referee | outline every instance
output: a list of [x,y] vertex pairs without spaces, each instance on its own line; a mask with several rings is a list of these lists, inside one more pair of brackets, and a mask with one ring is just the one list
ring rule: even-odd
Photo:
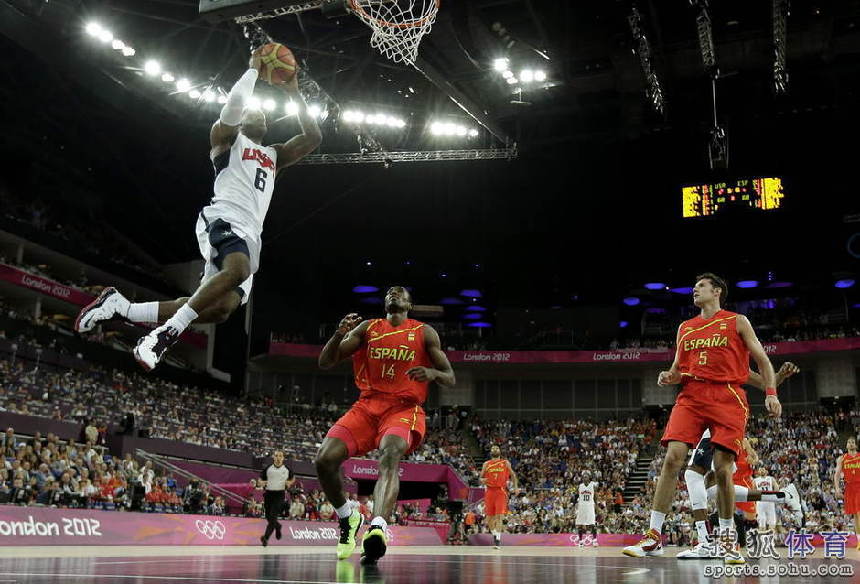
[[284,464],[284,451],[276,450],[273,455],[273,464],[261,471],[258,487],[265,489],[264,500],[265,517],[268,523],[264,534],[260,539],[263,546],[267,546],[270,536],[274,532],[277,540],[281,540],[281,524],[277,521],[285,504],[285,492],[287,487],[291,486],[295,481],[290,470]]

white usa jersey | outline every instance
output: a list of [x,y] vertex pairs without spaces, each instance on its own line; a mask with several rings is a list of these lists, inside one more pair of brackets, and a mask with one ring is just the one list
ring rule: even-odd
[[578,493],[579,493],[579,497],[578,501],[580,506],[594,506],[595,502],[595,495],[597,484],[594,480],[588,483],[589,484],[580,483]]
[[218,218],[222,219],[231,225],[234,231],[244,239],[250,239],[259,249],[263,223],[273,194],[277,164],[277,151],[272,146],[266,147],[254,142],[240,132],[237,136],[230,149],[215,157],[213,164],[215,168],[214,195],[209,205],[203,209],[203,214],[209,223]]
[[753,481],[757,491],[776,491],[776,482],[774,478],[770,476],[765,476],[763,477],[755,477]]

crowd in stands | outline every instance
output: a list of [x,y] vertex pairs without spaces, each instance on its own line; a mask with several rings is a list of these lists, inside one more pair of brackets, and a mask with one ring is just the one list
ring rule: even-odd
[[43,436],[38,432],[29,438],[16,435],[14,429],[9,427],[0,438],[0,451],[3,463],[0,469],[0,503],[27,505],[35,504],[56,507],[219,514],[224,514],[224,500],[220,497],[212,496],[206,486],[191,485],[181,488],[174,477],[154,468],[150,460],[142,463],[129,453],[120,459],[107,454],[106,449],[91,440],[92,432],[88,432],[86,442],[63,441],[50,432]]

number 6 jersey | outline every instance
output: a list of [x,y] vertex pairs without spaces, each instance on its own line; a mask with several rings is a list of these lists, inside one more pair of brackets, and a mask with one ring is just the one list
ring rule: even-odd
[[432,367],[425,346],[424,331],[425,323],[412,319],[406,319],[401,325],[394,327],[385,319],[375,319],[370,322],[359,350],[353,354],[353,366],[356,386],[361,390],[361,398],[377,396],[384,394],[402,399],[410,403],[421,404],[426,400],[428,383],[412,380],[405,374],[409,369],[420,366]]
[[214,195],[209,205],[203,209],[203,215],[210,222],[220,218],[230,224],[235,232],[244,239],[249,239],[260,249],[263,224],[272,197],[275,181],[277,154],[275,148],[263,146],[254,142],[240,132],[230,148],[213,159],[215,172]]

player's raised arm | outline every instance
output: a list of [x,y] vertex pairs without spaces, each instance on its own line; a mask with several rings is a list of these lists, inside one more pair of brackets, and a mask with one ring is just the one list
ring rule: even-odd
[[210,134],[210,144],[213,157],[220,153],[225,147],[229,147],[238,134],[244,109],[253,92],[259,73],[259,57],[252,56],[249,68],[232,87],[227,97],[227,101],[222,108],[219,118],[213,125]]
[[768,411],[772,417],[779,417],[781,413],[781,405],[776,393],[776,375],[769,358],[757,337],[753,328],[748,319],[742,315],[738,315],[736,322],[737,332],[744,341],[752,357],[757,363],[759,374],[763,379],[765,387],[766,397],[765,404]]
[[353,354],[360,347],[370,321],[362,321],[361,316],[351,312],[342,319],[337,329],[321,351],[318,360],[319,367],[323,369],[330,369],[342,360]]
[[438,384],[446,386],[453,386],[456,382],[454,371],[447,357],[441,347],[441,342],[437,332],[431,327],[425,324],[424,331],[425,346],[428,355],[434,368],[418,367],[414,367],[408,370],[407,374],[411,379],[423,382],[436,381]]
[[284,143],[271,145],[277,152],[277,167],[278,171],[297,162],[302,158],[316,149],[322,141],[322,134],[314,117],[309,114],[307,106],[298,88],[297,75],[294,75],[291,80],[280,86],[284,91],[298,106],[297,115],[302,132]]
[[[776,373],[776,387],[778,387],[787,379],[800,371],[799,367],[793,363],[788,361],[783,363],[779,370]],[[764,391],[766,390],[766,386],[763,377],[754,371],[750,370],[749,377],[746,383]]]

